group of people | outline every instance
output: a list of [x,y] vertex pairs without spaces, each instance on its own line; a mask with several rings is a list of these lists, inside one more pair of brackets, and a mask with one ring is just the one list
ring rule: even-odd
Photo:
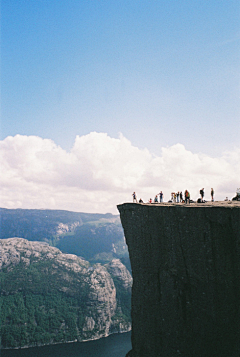
[[[171,194],[171,201],[176,203],[183,202],[183,196],[182,191],[180,192],[178,191],[177,193],[173,192]],[[187,191],[186,189],[185,193]]]
[[[158,202],[162,203],[163,201],[164,196],[162,191],[159,192],[161,193],[158,193],[155,197],[153,202],[152,198],[149,199],[148,203],[160,203]],[[133,195],[133,202],[138,203],[136,202],[143,203],[144,203],[142,199],[140,198],[138,202],[137,199],[136,192],[133,192],[132,197]],[[159,196],[159,202],[158,199],[158,194]]]
[[190,194],[188,190],[186,189],[184,193],[184,198],[183,195],[182,191],[179,192],[179,191],[175,193],[176,192],[172,192],[171,195],[171,200],[169,201],[176,203],[190,203]]
[[[201,198],[202,199],[198,199],[198,202],[205,202],[204,199],[204,188],[203,188],[199,190]],[[213,203],[214,199],[214,190],[215,189],[211,188],[211,200]]]
[[[184,195],[184,197],[182,191],[180,192],[172,192],[171,195],[171,199],[167,202],[182,203],[189,203],[190,205],[190,194],[188,190],[185,190]],[[148,202],[149,203],[162,203],[163,201],[164,196],[162,191],[160,191],[155,197],[153,201],[151,197]],[[204,199],[204,188],[203,188],[199,190],[201,198],[199,198],[197,202],[199,203],[201,202],[205,202]],[[133,202],[138,203],[136,202],[143,203],[143,200],[140,198],[138,202],[137,199],[136,192],[133,192],[132,197],[133,195]],[[212,187],[211,189],[211,200],[213,203],[214,199],[214,191]],[[158,198],[159,195],[159,200]]]

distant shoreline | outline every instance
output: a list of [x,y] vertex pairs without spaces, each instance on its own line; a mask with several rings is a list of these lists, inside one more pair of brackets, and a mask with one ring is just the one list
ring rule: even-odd
[[110,337],[108,336],[114,335],[126,333],[131,332],[132,329],[131,328],[125,331],[114,332],[109,334],[105,336],[102,336],[98,338],[92,338],[87,340],[77,341],[79,340],[67,341],[59,342],[43,344],[33,345],[19,347],[9,348],[10,347],[5,348],[1,346],[0,347],[0,351],[3,350],[14,350],[25,349],[41,347],[47,346],[51,346],[65,344],[78,343],[82,343],[99,340],[105,338]]

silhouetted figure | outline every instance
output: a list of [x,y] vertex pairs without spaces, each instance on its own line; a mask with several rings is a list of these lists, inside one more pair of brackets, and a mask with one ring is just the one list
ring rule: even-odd
[[211,189],[211,200],[213,203],[214,199],[214,191],[212,187]]
[[137,203],[137,199],[136,194],[134,191],[132,195],[133,197],[133,204],[134,202]]
[[159,201],[160,203],[163,202],[163,198],[164,196],[162,191],[160,191],[159,196]]
[[143,203],[143,201],[140,197],[139,202],[139,203]]
[[202,201],[203,201],[204,193],[204,189],[203,187],[200,191],[200,193]]
[[183,195],[181,190],[180,195],[180,202],[184,201],[183,200]]

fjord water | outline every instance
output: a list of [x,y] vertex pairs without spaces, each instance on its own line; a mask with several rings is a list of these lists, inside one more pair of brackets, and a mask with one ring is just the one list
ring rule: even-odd
[[126,332],[128,333],[114,334],[109,336],[98,340],[85,342],[81,343],[71,343],[54,345],[21,349],[11,350],[0,350],[0,356],[3,357],[126,357],[127,352],[131,350],[131,332]]

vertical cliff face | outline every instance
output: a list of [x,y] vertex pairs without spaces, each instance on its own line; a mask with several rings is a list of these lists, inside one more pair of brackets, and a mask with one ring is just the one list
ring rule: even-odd
[[192,357],[239,357],[240,353],[240,251],[240,204],[197,204],[188,206],[180,204],[172,204],[146,205],[127,203],[118,206],[129,251],[133,275],[132,304],[132,349],[127,356],[134,357],[173,357],[177,356]]

